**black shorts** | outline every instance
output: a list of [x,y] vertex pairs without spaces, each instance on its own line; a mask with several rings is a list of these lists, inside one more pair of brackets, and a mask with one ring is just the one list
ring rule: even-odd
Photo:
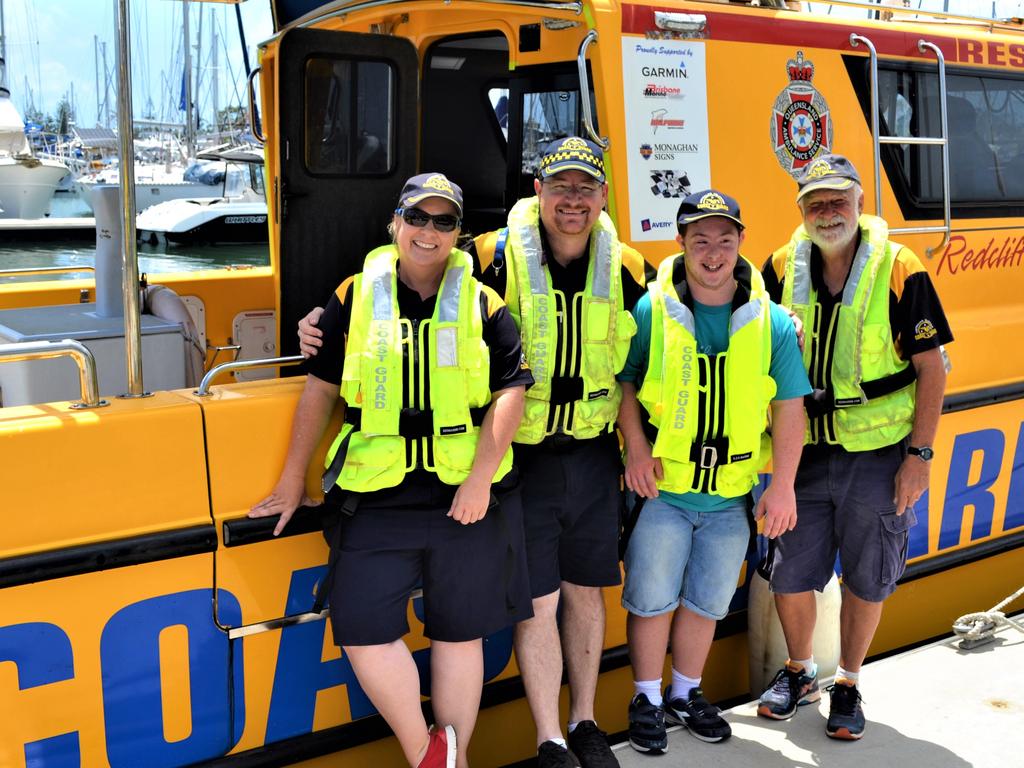
[[560,449],[544,443],[537,446],[516,445],[514,449],[520,469],[527,555],[531,595],[535,598],[555,592],[563,581],[576,585],[599,587],[618,585],[621,581],[618,548],[620,521],[622,465],[616,435],[608,434],[589,440],[579,441]]
[[532,616],[522,532],[521,504],[518,487],[496,490],[497,503],[480,522],[465,526],[447,517],[451,494],[422,494],[420,506],[380,506],[372,501],[360,505],[352,517],[342,516],[337,562],[329,594],[330,613],[335,642],[341,646],[386,644],[407,634],[409,599],[412,591],[422,586],[424,635],[431,640],[460,642],[481,638]]

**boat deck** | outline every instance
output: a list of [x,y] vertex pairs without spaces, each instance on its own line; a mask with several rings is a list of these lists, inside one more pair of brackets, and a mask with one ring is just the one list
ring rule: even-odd
[[733,727],[733,737],[722,743],[708,745],[677,727],[669,732],[669,750],[662,756],[643,755],[622,742],[614,750],[622,768],[670,768],[676,766],[700,766],[704,768],[780,768],[794,766],[819,766],[826,768],[1007,768],[1024,766],[1024,633],[1005,627],[993,642],[970,651],[961,651],[953,637],[869,664],[860,672],[867,726],[863,740],[856,742],[835,741],[825,736],[824,726],[828,710],[828,695],[823,692],[821,703],[804,707],[789,721],[775,722],[757,716],[755,701],[734,708],[725,715]]

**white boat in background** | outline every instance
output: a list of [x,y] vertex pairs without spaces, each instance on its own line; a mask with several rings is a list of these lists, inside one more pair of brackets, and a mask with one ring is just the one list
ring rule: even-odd
[[[35,219],[45,217],[57,186],[70,171],[64,163],[50,158],[40,158],[33,155],[25,130],[23,118],[11,99],[9,90],[0,84],[0,208],[0,218]],[[0,72],[6,71],[4,62],[0,58]],[[1,84],[5,76],[0,74]]]
[[[137,212],[141,212],[150,207],[164,202],[189,198],[216,198],[222,195],[223,164],[194,163],[187,166],[170,163],[136,161],[135,167],[135,195]],[[94,171],[80,177],[75,185],[81,198],[91,208],[94,189],[119,185],[119,170],[116,164],[111,164],[101,170]]]
[[268,241],[267,206],[263,185],[262,166],[264,159],[261,149],[247,146],[227,148],[219,148],[199,153],[198,159],[218,162],[224,165],[223,184],[220,196],[212,198],[188,198],[167,201],[146,209],[137,218],[137,232],[142,241],[157,242],[161,240],[174,244],[199,242],[212,243],[240,243],[263,242]]

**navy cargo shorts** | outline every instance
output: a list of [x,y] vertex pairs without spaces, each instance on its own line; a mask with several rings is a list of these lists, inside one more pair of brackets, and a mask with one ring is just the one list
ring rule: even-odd
[[910,508],[897,517],[894,501],[895,476],[906,455],[907,439],[885,448],[860,452],[849,452],[837,446],[806,446],[796,478],[795,487],[798,519],[796,527],[776,540],[770,568],[770,587],[773,592],[788,594],[823,589],[831,577],[838,552],[844,587],[863,600],[880,603],[893,592],[905,569],[910,528],[916,523],[915,512]]

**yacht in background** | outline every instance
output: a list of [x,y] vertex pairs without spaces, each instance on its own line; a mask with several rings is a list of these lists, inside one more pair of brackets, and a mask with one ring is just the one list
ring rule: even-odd
[[0,210],[0,219],[38,219],[47,215],[50,202],[58,185],[71,171],[65,164],[56,159],[35,156],[25,132],[25,123],[20,113],[10,97],[10,92],[6,86],[6,64],[0,57]]
[[221,196],[213,198],[192,198],[172,200],[152,206],[141,213],[137,219],[137,233],[144,242],[158,242],[162,239],[171,244],[202,242],[209,243],[237,243],[268,242],[267,207],[263,183],[262,168],[264,157],[261,148],[246,146],[227,148],[222,147],[198,153],[197,159],[224,164],[224,169]]

